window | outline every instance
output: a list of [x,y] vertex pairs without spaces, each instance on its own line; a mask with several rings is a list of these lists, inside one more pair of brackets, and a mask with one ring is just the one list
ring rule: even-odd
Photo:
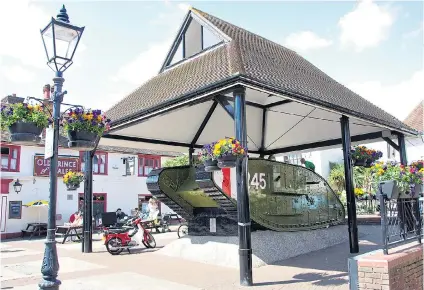
[[122,176],[129,176],[134,175],[136,174],[135,167],[135,157],[124,157],[126,158],[122,158],[125,166],[125,174]]
[[300,154],[293,154],[291,155],[286,155],[282,158],[284,158],[284,162],[287,163],[297,165],[301,165],[300,159],[301,161],[302,155]]
[[160,162],[161,161],[160,156],[146,155],[139,155],[139,168],[138,175],[141,176],[146,176],[154,169],[160,168],[161,165]]
[[[106,152],[96,152],[93,158],[93,163],[92,167],[93,171],[93,174],[102,175],[107,175],[108,173],[107,169],[108,163],[108,153]],[[81,171],[85,171],[85,152],[80,152],[81,167]]]
[[19,172],[20,150],[20,146],[4,145],[2,143],[1,148],[1,171]]
[[184,28],[184,32],[177,41],[178,46],[174,48],[174,50],[170,52],[171,59],[167,62],[166,66],[169,66],[191,57],[201,52],[219,44],[225,40],[219,35],[217,33],[212,31],[197,20],[193,18],[188,22],[188,25]]

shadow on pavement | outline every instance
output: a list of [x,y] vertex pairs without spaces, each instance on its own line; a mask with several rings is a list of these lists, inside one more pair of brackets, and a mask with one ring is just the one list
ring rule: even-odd
[[376,227],[373,232],[360,239],[359,254],[350,254],[349,249],[349,243],[344,243],[320,250],[274,263],[272,265],[321,270],[325,271],[348,272],[348,258],[361,254],[382,248],[378,245],[380,244],[381,235],[379,231],[379,227]]
[[269,282],[255,283],[254,286],[263,286],[282,285],[293,284],[303,282],[312,282],[311,284],[319,286],[334,286],[343,285],[349,281],[344,277],[346,276],[344,273],[331,275],[327,275],[323,273],[316,273],[310,272],[312,273],[305,273],[294,275],[292,280],[279,281]]

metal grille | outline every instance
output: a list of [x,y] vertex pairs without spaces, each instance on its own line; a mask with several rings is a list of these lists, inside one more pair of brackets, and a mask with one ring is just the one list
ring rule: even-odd
[[380,195],[381,220],[381,224],[383,240],[383,249],[385,254],[388,254],[388,249],[393,246],[407,242],[407,241],[416,240],[421,243],[423,232],[423,198],[415,199],[403,199],[391,200],[387,199],[385,195]]

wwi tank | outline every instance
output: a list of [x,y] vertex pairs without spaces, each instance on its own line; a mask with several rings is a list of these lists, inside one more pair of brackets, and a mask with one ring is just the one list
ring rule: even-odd
[[[342,204],[335,193],[321,176],[312,171],[300,166],[270,160],[250,158],[248,164],[249,195],[251,218],[253,222],[253,228],[265,228],[278,231],[292,231],[309,230],[326,227],[344,222],[345,212]],[[147,188],[154,196],[188,221],[190,235],[237,235],[237,201],[223,193],[221,188],[222,180],[222,175],[221,171],[213,173],[205,172],[203,166],[196,167],[183,166],[157,169],[152,171],[147,180]]]

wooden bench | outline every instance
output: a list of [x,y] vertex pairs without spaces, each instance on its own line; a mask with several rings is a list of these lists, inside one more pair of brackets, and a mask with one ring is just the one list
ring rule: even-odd
[[31,239],[34,235],[38,234],[38,236],[45,235],[47,232],[47,224],[45,223],[28,223],[26,229],[24,230],[22,230],[22,238],[23,238],[27,235],[31,236],[28,238]]
[[[57,226],[55,236],[58,237],[63,237],[62,244],[64,244],[65,243],[67,238],[70,237],[76,237],[80,240],[82,235],[82,231],[83,227],[81,226],[73,226],[75,227],[69,226]],[[81,232],[78,232],[78,230],[81,230]]]

